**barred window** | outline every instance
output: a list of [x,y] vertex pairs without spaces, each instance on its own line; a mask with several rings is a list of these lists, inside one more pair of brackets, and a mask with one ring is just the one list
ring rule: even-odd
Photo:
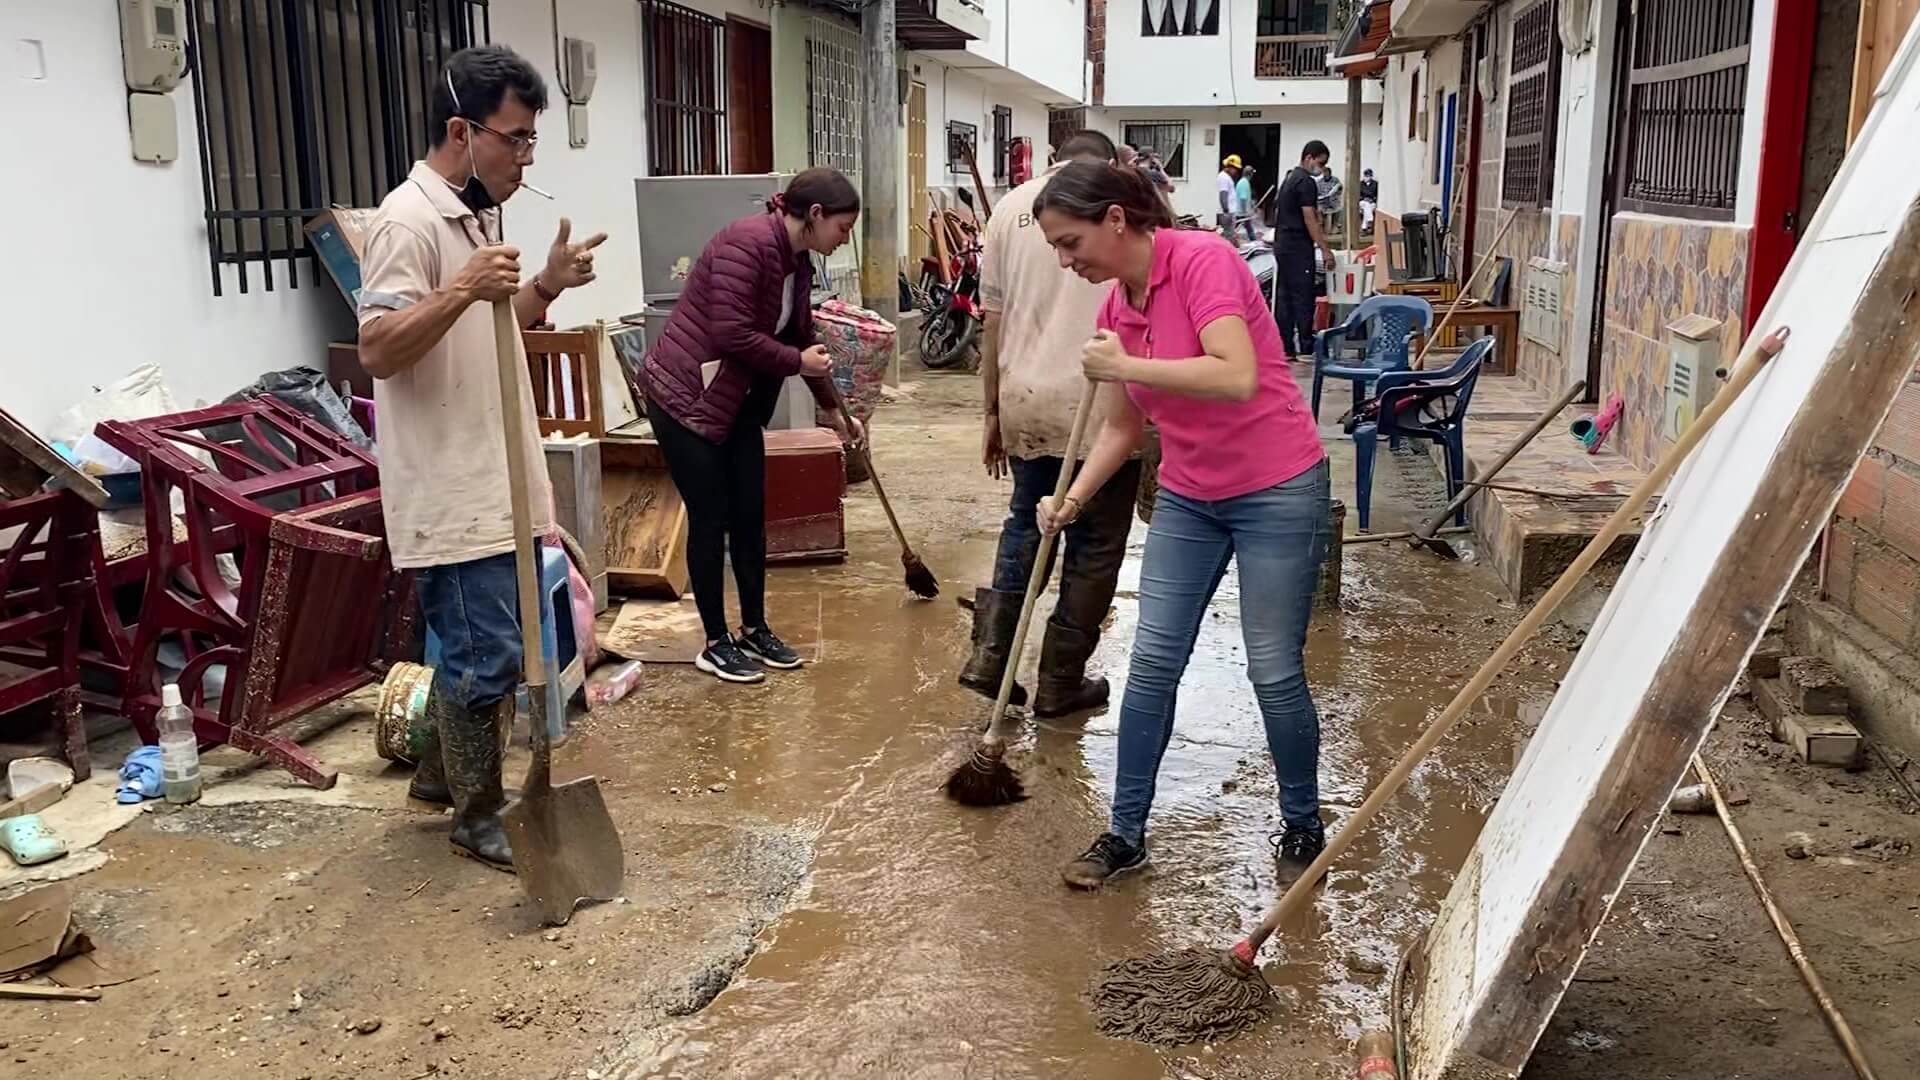
[[1155,153],[1170,179],[1184,179],[1187,175],[1185,152],[1188,135],[1188,125],[1185,121],[1164,122],[1123,123],[1122,141],[1134,146],[1143,154],[1151,151]]
[[1749,0],[1639,0],[1632,27],[1632,67],[1619,121],[1623,147],[1617,169],[1621,208],[1646,212],[1713,219],[1731,219],[1736,205],[1746,93],[1752,12]]
[[829,166],[851,175],[859,170],[860,114],[865,99],[859,31],[817,16],[809,20],[808,47],[809,125],[809,165]]
[[978,137],[978,125],[957,121],[949,121],[947,125],[947,148],[948,172],[958,175],[970,176],[968,161],[970,156],[977,155]]
[[652,175],[717,175],[727,173],[730,139],[726,106],[727,82],[723,65],[725,21],[665,0],[641,0],[650,171]]
[[1515,16],[1514,21],[1502,180],[1502,198],[1504,206],[1537,209],[1550,201],[1552,193],[1561,61],[1561,49],[1557,28],[1557,0],[1539,0]]
[[222,264],[237,264],[239,292],[252,288],[251,266],[257,264],[264,289],[276,287],[275,260],[281,261],[280,283],[297,289],[300,283],[299,262],[311,254],[302,223],[331,206],[372,207],[400,182],[428,148],[428,101],[441,67],[451,53],[489,37],[487,0],[199,0],[190,23],[191,70],[213,293],[223,294]]
[[1048,138],[1050,149],[1055,152],[1072,134],[1087,127],[1087,119],[1088,113],[1086,107],[1050,108],[1048,119]]
[[1222,0],[1142,0],[1142,36],[1213,36],[1219,34],[1220,30]]

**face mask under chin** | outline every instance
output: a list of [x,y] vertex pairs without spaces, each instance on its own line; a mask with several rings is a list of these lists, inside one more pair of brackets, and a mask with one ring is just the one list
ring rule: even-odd
[[[477,166],[474,162],[471,142],[469,141],[468,154],[469,158],[470,174],[459,192],[459,197],[462,202],[477,214],[482,213],[499,205],[487,187],[477,174]],[[469,129],[469,140],[471,139],[471,129]]]

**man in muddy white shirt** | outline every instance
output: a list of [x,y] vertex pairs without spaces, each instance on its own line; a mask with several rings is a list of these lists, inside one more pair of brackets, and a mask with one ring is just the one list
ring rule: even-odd
[[[1081,130],[1063,141],[1052,169],[1001,198],[983,240],[982,297],[986,315],[982,363],[985,403],[983,459],[991,476],[1011,473],[1014,485],[998,548],[992,587],[976,591],[972,656],[960,676],[961,684],[988,697],[997,694],[1040,539],[1035,514],[1039,498],[1052,494],[1062,468],[1073,418],[1084,384],[1080,358],[1110,287],[1088,283],[1063,267],[1033,216],[1033,205],[1055,171],[1073,161],[1116,162],[1116,146],[1102,133]],[[1110,696],[1106,678],[1087,679],[1085,671],[1113,596],[1129,533],[1140,464],[1135,460],[1116,474],[1067,529],[1059,598],[1046,627],[1033,709],[1041,717],[1059,716],[1103,707]],[[1101,417],[1091,418],[1087,431],[1098,431]]]
[[[394,565],[416,571],[424,617],[441,645],[428,710],[433,727],[409,793],[416,798],[454,805],[453,850],[509,871],[513,856],[499,816],[504,805],[499,732],[511,716],[522,660],[504,422],[490,303],[510,297],[520,326],[536,325],[559,292],[594,280],[592,251],[605,235],[574,244],[565,218],[540,272],[523,282],[517,249],[500,243],[500,205],[518,189],[536,144],[535,121],[547,102],[544,80],[526,60],[502,46],[463,49],[448,59],[432,93],[430,153],[382,203],[368,233],[359,306],[361,364],[374,379],[383,512]],[[552,502],[522,353],[519,401],[526,436],[514,451],[525,456],[534,531],[549,531]]]

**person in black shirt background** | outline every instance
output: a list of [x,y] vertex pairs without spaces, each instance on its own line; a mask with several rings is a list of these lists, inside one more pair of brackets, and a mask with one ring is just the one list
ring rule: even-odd
[[1275,316],[1289,352],[1294,358],[1312,355],[1315,294],[1318,274],[1315,264],[1315,249],[1323,253],[1329,270],[1334,264],[1334,253],[1325,235],[1318,207],[1319,190],[1316,178],[1325,172],[1331,151],[1320,139],[1306,143],[1299,164],[1281,181],[1276,194],[1274,249],[1278,276]]

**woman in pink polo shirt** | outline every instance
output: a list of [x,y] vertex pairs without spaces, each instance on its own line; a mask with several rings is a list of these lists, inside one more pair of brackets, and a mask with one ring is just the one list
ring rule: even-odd
[[1231,561],[1238,567],[1242,623],[1248,666],[1277,774],[1284,831],[1274,837],[1280,877],[1296,878],[1324,846],[1317,785],[1319,724],[1304,674],[1303,652],[1317,572],[1328,545],[1329,474],[1315,423],[1291,374],[1278,330],[1252,273],[1229,245],[1213,232],[1175,230],[1165,203],[1138,171],[1095,163],[1070,165],[1058,173],[1035,203],[1040,225],[1065,266],[1092,282],[1115,282],[1083,359],[1086,375],[1100,382],[1111,411],[1062,504],[1040,502],[1040,525],[1050,533],[1066,526],[1141,444],[1146,420],[1158,427],[1162,448],[1160,484],[1141,571],[1139,619],[1120,719],[1118,765],[1110,828],[1063,871],[1069,885],[1090,888],[1147,864],[1146,823],[1160,763],[1170,738],[1178,686],[1208,607]]

